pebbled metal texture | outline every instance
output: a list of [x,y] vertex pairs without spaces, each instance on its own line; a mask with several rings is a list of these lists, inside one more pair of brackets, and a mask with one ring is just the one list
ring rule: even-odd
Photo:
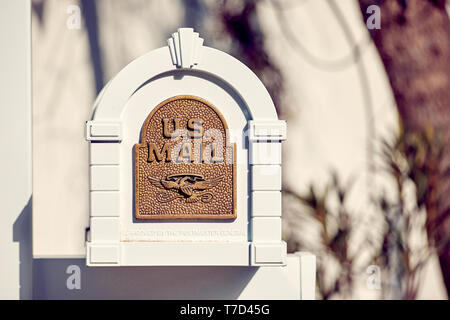
[[234,219],[236,215],[236,177],[235,144],[230,145],[227,135],[227,125],[223,117],[217,109],[208,102],[200,98],[192,96],[177,96],[164,101],[154,108],[145,121],[141,131],[140,143],[134,146],[134,206],[136,219]]

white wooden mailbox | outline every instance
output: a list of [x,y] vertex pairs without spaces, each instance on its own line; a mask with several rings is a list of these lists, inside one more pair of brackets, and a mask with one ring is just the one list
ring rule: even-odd
[[130,63],[107,84],[96,100],[91,120],[86,123],[86,136],[90,144],[90,226],[87,245],[87,264],[91,266],[122,266],[143,265],[278,266],[286,264],[286,244],[281,237],[281,142],[286,139],[286,122],[278,119],[273,102],[265,87],[253,72],[238,60],[223,52],[203,45],[203,40],[191,28],[181,28],[168,41],[168,46],[154,50]]

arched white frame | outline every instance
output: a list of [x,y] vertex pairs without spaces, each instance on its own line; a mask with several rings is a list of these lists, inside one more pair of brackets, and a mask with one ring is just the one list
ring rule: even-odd
[[[203,40],[189,28],[180,28],[168,41],[168,46],[154,50],[131,62],[108,83],[99,95],[94,105],[93,116],[86,126],[86,138],[91,144],[90,168],[91,212],[90,236],[87,245],[87,265],[256,265],[284,265],[286,256],[286,245],[281,239],[281,141],[286,140],[286,123],[278,119],[274,104],[267,90],[255,74],[240,61],[225,53],[215,49],[202,46]],[[119,211],[120,185],[118,179],[120,167],[117,144],[121,143],[121,116],[130,97],[143,85],[151,79],[167,72],[186,69],[206,73],[223,81],[235,91],[246,105],[250,117],[249,124],[249,160],[251,180],[249,194],[251,194],[251,241],[247,243],[220,243],[214,244],[194,243],[180,243],[176,245],[150,242],[144,244],[120,243]],[[159,260],[156,258],[150,261],[145,256],[159,256],[157,254],[179,256],[180,259]]]
[[[173,65],[168,47],[163,47],[152,51],[138,58],[129,64],[116,75],[105,88],[102,92],[96,104],[92,120],[101,121],[119,120],[127,101],[138,88],[150,79],[167,72],[172,71],[177,69],[182,70]],[[247,67],[237,59],[225,53],[215,49],[207,47],[202,48],[203,57],[201,61],[193,70],[208,73],[224,81],[238,93],[242,99],[246,103],[250,114],[253,119],[278,120],[277,114],[272,99],[264,86],[257,76]]]

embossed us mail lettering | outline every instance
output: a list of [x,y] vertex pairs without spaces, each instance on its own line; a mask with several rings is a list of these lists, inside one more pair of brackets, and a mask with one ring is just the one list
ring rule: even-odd
[[136,219],[234,219],[236,215],[236,195],[235,144],[229,144],[228,127],[223,117],[217,109],[208,102],[200,98],[192,96],[177,96],[164,101],[154,108],[145,121],[141,133],[140,142],[134,146],[134,203]]

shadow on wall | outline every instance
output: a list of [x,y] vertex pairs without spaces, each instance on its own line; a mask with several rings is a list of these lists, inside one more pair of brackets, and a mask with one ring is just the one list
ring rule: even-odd
[[27,203],[13,225],[13,242],[19,242],[20,273],[20,299],[32,299],[32,273],[33,269],[32,248],[32,198],[31,196]]
[[[84,259],[35,259],[34,264],[33,299],[237,299],[255,273],[258,268],[238,267],[86,267]],[[67,268],[72,265],[80,266],[80,289],[68,289],[66,283],[71,274],[66,273]]]
[[[15,242],[19,242],[20,252],[20,299],[26,299],[237,299],[258,269],[245,267],[87,267],[85,259],[32,259],[32,196],[13,225],[13,238]],[[66,284],[74,273],[72,266],[79,266],[80,290]]]

